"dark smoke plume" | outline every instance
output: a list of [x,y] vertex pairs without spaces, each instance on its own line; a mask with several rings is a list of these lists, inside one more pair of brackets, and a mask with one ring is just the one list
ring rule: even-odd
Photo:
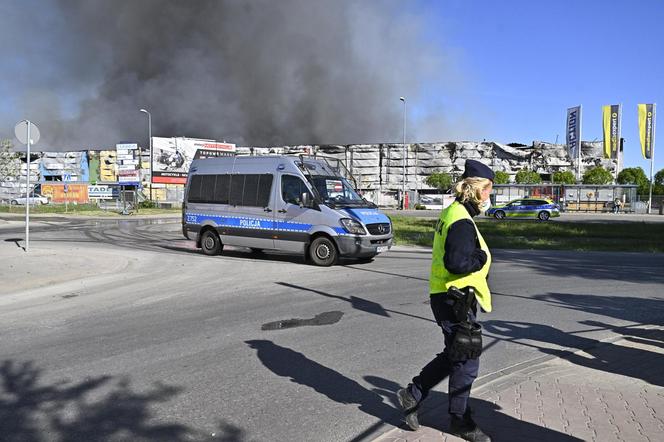
[[[398,142],[402,136],[400,95],[407,95],[409,105],[428,102],[427,95],[444,93],[445,68],[442,55],[425,41],[424,11],[403,13],[404,1],[392,0],[34,0],[10,0],[1,11],[9,15],[9,28],[0,32],[9,39],[0,47],[17,60],[12,88],[16,97],[7,110],[0,108],[1,136],[6,136],[17,120],[28,117],[40,125],[44,149],[61,150],[110,147],[123,140],[147,143],[147,120],[140,107],[151,111],[154,136],[184,136],[224,140],[242,145],[257,145]],[[422,136],[449,137],[449,129],[430,115],[423,115],[423,126],[436,128],[421,134],[409,129],[409,141]],[[33,25],[30,33],[26,32],[26,23]],[[427,113],[423,103],[418,113]]]

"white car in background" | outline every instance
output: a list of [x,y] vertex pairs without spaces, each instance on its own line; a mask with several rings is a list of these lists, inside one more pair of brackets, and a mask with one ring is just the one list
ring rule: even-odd
[[[49,198],[33,192],[30,194],[29,203],[33,205],[40,204],[44,205],[50,202]],[[15,205],[25,205],[27,200],[26,196],[22,196],[11,199],[10,204]]]

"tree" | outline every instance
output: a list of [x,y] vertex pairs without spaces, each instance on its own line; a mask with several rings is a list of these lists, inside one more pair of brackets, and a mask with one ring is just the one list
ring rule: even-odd
[[583,184],[589,184],[602,185],[610,183],[613,179],[613,174],[602,166],[596,166],[585,171],[582,180]]
[[538,184],[542,182],[541,176],[537,173],[526,168],[517,172],[515,179],[517,184]]
[[510,175],[506,172],[502,171],[496,171],[495,173],[494,184],[508,184],[510,179]]
[[0,182],[4,182],[9,178],[16,178],[19,176],[20,166],[18,160],[19,154],[10,150],[12,146],[11,140],[0,140]]
[[444,192],[448,191],[451,187],[453,183],[453,177],[448,173],[443,172],[441,173],[433,173],[425,179],[425,183],[430,186],[438,189]]
[[654,176],[654,179],[653,194],[658,195],[664,195],[664,169],[659,170]]
[[552,179],[553,183],[560,184],[576,184],[576,178],[573,172],[569,171],[557,171],[553,173]]
[[634,167],[632,168],[626,168],[621,171],[618,175],[617,179],[617,183],[622,184],[634,184],[638,186],[637,193],[642,196],[648,195],[649,193],[650,182],[646,175],[644,171],[641,167]]

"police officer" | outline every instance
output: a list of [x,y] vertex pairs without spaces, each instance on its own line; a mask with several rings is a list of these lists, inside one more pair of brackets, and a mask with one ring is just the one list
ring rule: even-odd
[[495,173],[480,161],[467,160],[462,180],[455,185],[456,200],[442,212],[435,231],[430,279],[430,303],[436,322],[442,328],[445,349],[423,368],[407,387],[397,392],[398,401],[405,414],[406,423],[413,431],[418,428],[417,410],[432,388],[449,376],[449,412],[451,416],[450,433],[469,441],[487,441],[491,440],[477,425],[472,418],[468,400],[473,382],[478,374],[481,345],[481,329],[476,320],[478,304],[486,312],[492,311],[490,290],[486,282],[492,258],[490,252],[472,218],[488,208]]

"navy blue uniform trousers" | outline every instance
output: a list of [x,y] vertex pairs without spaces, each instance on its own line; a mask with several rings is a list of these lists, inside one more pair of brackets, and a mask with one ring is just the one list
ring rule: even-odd
[[[420,374],[413,379],[413,383],[419,388],[423,395],[422,400],[426,397],[431,389],[449,376],[449,385],[448,389],[449,399],[449,413],[460,416],[465,413],[472,384],[478,375],[479,367],[479,358],[462,361],[451,361],[447,355],[449,347],[451,346],[455,331],[459,324],[456,320],[448,298],[445,293],[431,295],[430,303],[436,322],[442,329],[444,340],[444,350],[439,354],[421,370]],[[472,307],[468,314],[468,319],[476,323],[477,304],[474,300]]]

